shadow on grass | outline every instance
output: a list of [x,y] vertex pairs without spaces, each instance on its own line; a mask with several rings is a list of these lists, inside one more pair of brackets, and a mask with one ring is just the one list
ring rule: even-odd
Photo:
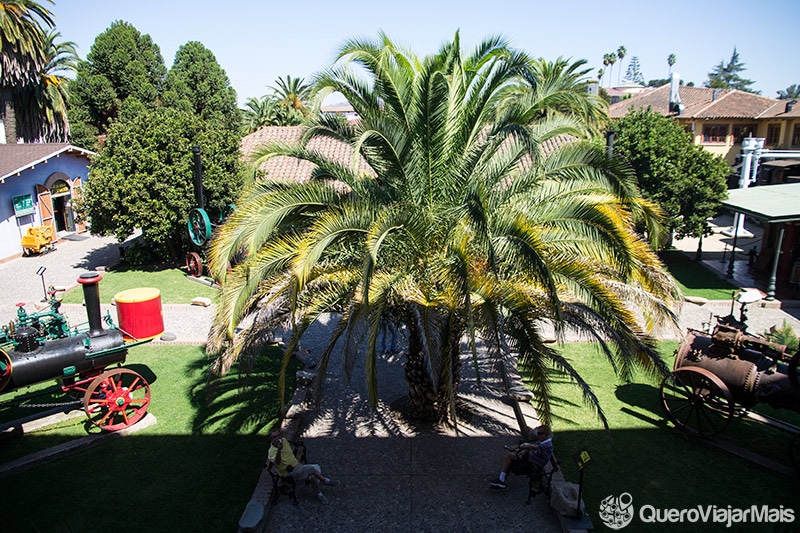
[[[269,346],[251,360],[242,360],[222,377],[210,379],[206,373],[200,372],[200,376],[192,385],[188,392],[192,405],[196,410],[192,428],[192,433],[203,433],[213,430],[228,433],[256,434],[269,428],[280,415],[278,397],[278,380],[283,352],[279,347]],[[301,364],[294,359],[287,372],[286,391],[290,396],[295,387],[295,372],[301,368]],[[208,367],[208,361],[199,360],[194,362],[188,371],[193,374]],[[243,366],[250,366],[249,370],[242,370]]]
[[702,290],[727,291],[728,295],[730,291],[737,290],[738,288],[715,274],[705,267],[700,263],[693,261],[680,251],[671,250],[663,252],[659,255],[674,278],[685,288],[690,290]]

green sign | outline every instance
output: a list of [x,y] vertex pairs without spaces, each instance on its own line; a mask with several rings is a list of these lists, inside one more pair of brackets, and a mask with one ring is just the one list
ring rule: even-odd
[[31,194],[21,195],[12,197],[13,204],[16,217],[20,217],[30,215],[34,213],[33,199]]

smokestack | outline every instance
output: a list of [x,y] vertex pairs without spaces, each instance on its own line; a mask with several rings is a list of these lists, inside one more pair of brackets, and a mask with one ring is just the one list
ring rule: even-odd
[[788,101],[785,106],[785,112],[787,113],[792,111],[795,104],[797,104],[797,100],[793,99],[793,100]]
[[203,187],[202,176],[202,168],[200,156],[201,147],[195,144],[192,148],[194,163],[194,189],[197,206],[201,209],[204,209]]
[[90,329],[89,334],[90,337],[95,337],[103,334],[99,292],[99,283],[102,279],[101,275],[95,272],[85,273],[80,275],[77,281],[83,286],[85,305]]
[[682,114],[685,108],[681,102],[679,90],[680,84],[680,77],[678,73],[673,72],[671,75],[670,84],[669,112],[673,113]]

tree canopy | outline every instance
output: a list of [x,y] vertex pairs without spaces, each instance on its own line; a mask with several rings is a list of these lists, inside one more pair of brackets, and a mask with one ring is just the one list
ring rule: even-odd
[[[453,412],[460,372],[462,339],[467,338],[473,353],[479,336],[496,357],[516,358],[531,381],[539,413],[546,422],[552,417],[548,384],[554,373],[567,374],[581,387],[589,404],[598,405],[586,381],[547,343],[544,320],[552,323],[559,338],[572,329],[588,335],[625,378],[637,366],[659,375],[668,372],[646,328],[675,322],[670,307],[676,288],[649,246],[634,229],[636,223],[646,223],[655,239],[661,234],[658,209],[639,195],[631,168],[588,139],[587,111],[603,102],[554,78],[543,84],[543,71],[570,77],[571,65],[535,61],[500,38],[489,38],[465,55],[458,34],[435,53],[420,58],[382,34],[375,40],[350,40],[341,48],[337,64],[316,77],[314,88],[323,95],[335,91],[343,95],[362,119],[352,124],[322,116],[308,130],[300,145],[275,144],[262,147],[255,156],[255,165],[275,156],[291,156],[315,164],[309,181],[260,180],[244,191],[232,216],[216,232],[210,252],[212,270],[223,286],[208,349],[220,354],[216,369],[222,372],[266,332],[280,325],[289,327],[281,384],[290,358],[310,324],[329,311],[342,313],[318,365],[320,381],[337,340],[344,340],[346,359],[351,365],[362,346],[370,401],[377,402],[376,345],[381,322],[393,319],[408,331],[406,374],[412,414],[438,416]],[[306,147],[312,138],[334,139],[346,144],[369,165],[371,172],[359,170],[357,157],[348,165]],[[231,257],[244,258],[229,271]],[[641,313],[652,319],[640,324]]]
[[142,34],[132,25],[123,21],[114,21],[106,31],[96,37],[86,60],[78,63],[76,78],[69,85],[71,110],[69,114],[71,123],[84,123],[78,127],[81,132],[89,130],[88,138],[106,133],[112,120],[118,117],[126,104],[136,107],[140,105],[151,107],[156,105],[166,73],[166,68],[159,48],[147,34]]
[[750,87],[756,82],[742,77],[740,74],[746,70],[745,65],[741,60],[737,49],[734,47],[731,58],[726,64],[723,59],[708,75],[708,80],[704,83],[705,87],[728,89],[736,89],[757,94],[761,92],[754,90]]
[[78,208],[91,223],[92,232],[101,235],[113,235],[122,241],[138,228],[142,229],[143,236],[161,258],[175,260],[181,258],[187,236],[186,219],[190,210],[196,206],[193,190],[194,165],[192,151],[194,145],[202,146],[203,180],[207,210],[213,214],[220,214],[242,186],[238,147],[239,137],[232,132],[220,129],[217,123],[203,120],[192,112],[163,107],[141,110],[132,117],[114,122],[109,129],[105,144],[93,163]]
[[657,203],[669,215],[669,225],[679,239],[687,236],[700,237],[708,232],[706,219],[716,215],[722,201],[727,197],[726,177],[731,170],[723,159],[693,144],[689,133],[673,119],[658,114],[649,109],[633,110],[614,124],[617,134],[613,150],[630,162],[634,169],[643,195]]

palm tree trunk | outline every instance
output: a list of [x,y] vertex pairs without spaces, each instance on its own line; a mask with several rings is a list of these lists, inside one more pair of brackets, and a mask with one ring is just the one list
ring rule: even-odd
[[4,129],[6,144],[17,144],[16,123],[13,107],[9,95],[5,93],[0,96],[0,111]]
[[[436,385],[431,383],[420,336],[415,334],[413,326],[410,330],[407,360],[405,367],[405,378],[408,389],[409,400],[406,410],[406,414],[413,418],[425,420],[442,421],[446,419],[449,413],[449,399],[446,368],[443,369]],[[453,377],[452,389],[456,391],[460,381],[461,364],[460,357],[460,342],[455,342],[449,347],[451,355],[450,372]]]

